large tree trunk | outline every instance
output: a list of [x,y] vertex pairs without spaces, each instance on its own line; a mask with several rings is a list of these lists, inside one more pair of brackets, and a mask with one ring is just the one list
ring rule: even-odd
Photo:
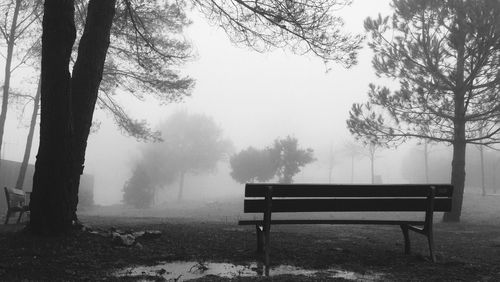
[[8,106],[9,90],[10,86],[11,70],[11,66],[16,37],[16,33],[17,23],[21,2],[21,0],[16,0],[13,17],[10,30],[10,34],[8,35],[7,50],[5,61],[4,81],[3,90],[2,103],[0,115],[0,153],[2,149],[3,139]]
[[73,176],[74,180],[71,192],[71,203],[73,211],[73,216],[75,220],[78,201],[79,181],[84,169],[85,155],[89,133],[91,128],[94,110],[98,94],[99,86],[102,79],[103,69],[107,51],[110,41],[110,32],[115,11],[115,6],[116,0],[91,0],[88,5],[88,9],[84,32],[80,41],[78,51],[78,56],[73,69],[72,88],[73,101],[72,108],[74,115],[74,166]]
[[16,184],[16,188],[23,189],[23,186],[28,165],[29,159],[31,152],[32,143],[34,135],[39,108],[41,89],[41,77],[38,84],[36,95],[34,99],[34,106],[31,119],[29,131],[27,138],[27,140],[23,159]]
[[41,105],[40,142],[37,157],[30,204],[31,216],[29,227],[32,232],[44,234],[55,234],[64,232],[71,227],[72,218],[70,198],[72,163],[72,141],[71,86],[70,74],[68,68],[72,49],[76,36],[74,20],[74,0],[46,0],[44,6],[42,45],[41,80]]

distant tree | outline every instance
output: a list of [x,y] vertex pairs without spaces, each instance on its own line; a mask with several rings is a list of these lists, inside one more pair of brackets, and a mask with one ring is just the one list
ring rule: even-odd
[[354,104],[347,122],[350,132],[358,136],[367,136],[376,143],[397,145],[409,138],[426,139],[437,142],[446,142],[452,144],[453,150],[451,181],[454,187],[452,210],[443,217],[444,221],[459,222],[462,208],[465,178],[465,155],[466,143],[488,145],[500,142],[499,134],[500,92],[500,2],[496,0],[458,1],[427,1],[393,0],[394,14],[392,18],[380,16],[376,19],[368,18],[365,22],[365,28],[371,35],[372,40],[369,44],[374,52],[373,65],[378,75],[398,80],[400,84],[399,90],[393,91],[386,87],[380,87],[370,84],[369,101],[365,104]]
[[37,90],[34,98],[33,99],[33,109],[28,133],[26,142],[25,149],[18,176],[16,183],[16,188],[22,189],[24,182],[29,160],[31,153],[32,146],[34,135],[39,109],[40,104],[41,86],[41,81],[39,81]]
[[242,150],[237,154],[231,156],[230,161],[231,168],[232,170],[230,174],[233,179],[240,183],[264,182],[273,178],[276,173],[276,169],[275,162],[271,158],[271,151],[268,149],[259,150],[249,146],[246,150]]
[[151,182],[151,178],[149,173],[146,167],[137,164],[133,171],[132,176],[125,184],[123,188],[123,201],[125,204],[129,204],[137,208],[148,208],[152,205],[155,193],[155,187]]
[[[4,134],[5,124],[7,116],[9,102],[9,98],[12,92],[11,81],[11,77],[14,71],[20,67],[32,61],[39,58],[40,50],[40,33],[39,18],[42,12],[42,3],[38,0],[31,1],[13,0],[5,0],[0,6],[0,13],[3,17],[0,21],[0,28],[1,38],[5,41],[6,52],[2,55],[5,59],[2,100],[2,104],[0,112],[0,152],[2,149],[2,145]],[[22,189],[22,185],[16,188]]]
[[335,156],[336,153],[334,153],[333,148],[333,142],[330,146],[329,150],[328,159],[328,183],[332,183],[332,176],[333,168],[335,164],[336,161]]
[[[427,160],[429,164],[429,168],[427,176],[425,175],[425,171],[422,164],[425,163],[426,156],[422,148],[422,144],[411,142],[409,142],[409,149],[401,153],[401,161],[399,165],[399,171],[404,179],[411,183],[445,183],[449,180],[449,176],[451,172],[451,159],[452,157],[451,148],[442,144],[437,144],[432,146],[432,150],[428,150]],[[471,159],[467,165],[469,170],[472,164]],[[469,174],[468,180],[471,180],[471,174]]]
[[136,161],[130,178],[125,184],[123,190],[123,202],[134,206],[138,208],[146,208],[151,206],[154,202],[156,193],[167,185],[174,183],[178,176],[173,160],[164,155],[160,148],[149,144],[142,148],[142,149],[140,158]]
[[280,183],[293,183],[293,177],[300,171],[302,167],[314,161],[315,161],[312,148],[302,149],[298,147],[298,140],[294,137],[288,136],[285,138],[275,140],[273,146],[269,149],[270,151],[271,157],[275,163],[276,169],[276,174],[278,177]]
[[228,140],[223,138],[222,131],[210,117],[200,114],[189,114],[184,111],[176,112],[166,120],[160,124],[159,129],[162,135],[162,142],[146,144],[142,151],[142,157],[138,162],[139,166],[147,168],[149,177],[148,184],[153,186],[153,190],[162,188],[176,181],[179,181],[178,201],[182,200],[185,176],[190,173],[195,174],[210,172],[216,169],[217,163],[222,160],[232,149],[232,145]]
[[[76,218],[76,211],[79,180],[83,167],[87,141],[109,45],[113,20],[116,12],[116,0],[88,0],[86,21],[72,75],[69,72],[70,58],[76,35],[74,0],[45,0],[42,40],[42,72],[40,140],[30,205],[31,211],[30,229],[39,233],[63,233],[69,229]],[[343,34],[341,30],[343,23],[341,19],[332,14],[340,7],[346,5],[348,1],[323,0],[295,1],[260,0],[256,1],[204,1],[192,0],[191,2],[213,21],[226,30],[233,40],[256,49],[260,47],[287,47],[300,54],[309,53],[315,54],[327,62],[341,62],[347,67],[355,62],[355,55],[360,46],[361,37]],[[125,5],[130,19],[127,26],[136,29],[137,41],[141,42],[149,36],[148,30],[142,27],[139,19],[133,11],[136,5],[151,3],[166,4],[161,1],[135,1],[125,0],[117,3]],[[158,52],[153,44],[144,43],[143,47],[149,47],[151,52]],[[184,1],[173,1],[183,7]]]
[[376,143],[369,143],[368,145],[367,152],[368,150],[367,155],[370,160],[370,165],[371,179],[371,183],[374,184],[375,182],[375,172],[374,174],[375,168],[375,160],[377,151],[382,147]]
[[363,151],[360,145],[350,141],[345,143],[342,150],[344,154],[349,156],[351,160],[351,183],[354,183],[354,174],[355,168],[354,161],[355,159],[360,157],[363,155]]

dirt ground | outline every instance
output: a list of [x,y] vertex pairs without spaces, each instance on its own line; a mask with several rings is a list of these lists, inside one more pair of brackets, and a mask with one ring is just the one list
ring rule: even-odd
[[[133,215],[133,211],[122,207],[100,208],[80,213],[81,219],[94,230],[104,234],[113,228],[125,231],[158,230],[162,233],[159,237],[138,238],[139,243],[129,247],[117,245],[110,238],[88,232],[79,232],[63,237],[34,237],[21,231],[24,225],[9,224],[0,226],[0,281],[92,281],[103,280],[110,281],[165,280],[161,275],[149,275],[122,277],[115,277],[116,270],[137,265],[154,265],[160,262],[180,261],[225,262],[244,264],[262,260],[255,252],[256,243],[254,227],[236,225],[237,219],[243,216],[239,213],[241,203],[217,203],[200,205],[182,213],[174,207],[139,212],[139,217]],[[427,242],[423,236],[411,232],[412,254],[406,256],[403,251],[403,237],[398,226],[339,225],[335,226],[320,225],[310,226],[273,226],[271,233],[271,262],[272,266],[291,265],[307,269],[321,270],[333,267],[358,273],[381,273],[380,281],[500,281],[500,197],[490,196],[483,198],[476,195],[466,195],[462,224],[441,224],[437,215],[435,225],[435,240],[438,260],[435,264],[428,260]],[[233,277],[233,281],[345,281],[341,278],[282,275],[271,277]],[[226,281],[231,279],[212,276],[198,279],[200,281]]]

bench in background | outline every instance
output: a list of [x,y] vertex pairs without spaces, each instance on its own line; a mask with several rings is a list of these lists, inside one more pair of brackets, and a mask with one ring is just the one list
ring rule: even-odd
[[19,215],[17,223],[19,223],[23,214],[24,213],[29,211],[29,207],[28,202],[26,195],[27,195],[25,191],[19,189],[11,188],[4,187],[5,195],[7,203],[7,211],[5,220],[4,224],[8,224],[9,219],[12,214],[19,211]]
[[[246,184],[245,190],[244,213],[263,213],[263,220],[240,220],[238,225],[255,225],[257,234],[257,251],[264,254],[267,267],[269,263],[270,231],[271,225],[280,224],[364,224],[387,225],[399,225],[404,237],[405,253],[410,254],[410,243],[409,230],[425,235],[428,241],[431,261],[435,261],[433,233],[433,215],[435,211],[442,212],[451,211],[453,186],[448,184],[442,184],[360,185],[305,184]],[[272,213],[302,213],[304,212],[424,212],[424,220],[402,220],[398,219],[390,220],[344,219],[283,219],[271,220]]]

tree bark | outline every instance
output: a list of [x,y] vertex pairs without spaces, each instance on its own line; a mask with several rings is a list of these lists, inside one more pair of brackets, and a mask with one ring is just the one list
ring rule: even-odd
[[106,56],[110,41],[110,32],[115,11],[115,6],[116,0],[91,0],[88,5],[88,9],[84,32],[80,41],[78,51],[78,56],[73,69],[72,86],[72,108],[74,115],[74,140],[73,144],[75,157],[74,156],[73,186],[71,192],[71,203],[73,211],[73,218],[77,220],[76,213],[78,201],[79,181],[84,169],[85,154],[96,102],[98,96],[99,86],[102,79],[103,69]]
[[72,141],[71,84],[69,66],[72,49],[76,35],[74,19],[74,0],[46,0],[44,6],[42,43],[41,82],[41,102],[40,141],[35,168],[30,205],[31,215],[29,227],[32,232],[42,234],[56,234],[65,232],[71,227],[72,219],[70,198],[72,163]]
[[4,80],[2,101],[2,105],[0,115],[0,151],[1,153],[3,142],[3,138],[8,107],[8,102],[10,85],[11,71],[11,66],[16,37],[16,33],[17,23],[21,2],[21,0],[16,0],[13,17],[7,44],[7,54],[5,64]]
[[36,95],[34,99],[34,106],[31,119],[29,131],[28,135],[24,154],[16,184],[16,188],[23,189],[23,186],[28,165],[29,159],[31,152],[32,143],[34,135],[39,108],[41,89],[41,77],[38,84]]

